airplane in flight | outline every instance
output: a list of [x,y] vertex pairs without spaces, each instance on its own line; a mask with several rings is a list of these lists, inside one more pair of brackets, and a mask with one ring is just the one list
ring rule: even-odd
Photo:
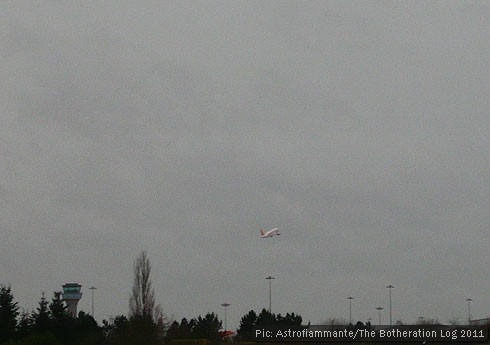
[[265,238],[272,237],[276,235],[280,235],[279,230],[277,227],[266,232],[265,233],[263,229],[260,229],[260,236],[261,238]]

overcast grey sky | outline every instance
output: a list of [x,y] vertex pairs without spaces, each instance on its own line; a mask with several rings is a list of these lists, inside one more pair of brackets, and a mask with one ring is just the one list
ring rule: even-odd
[[[490,168],[490,3],[480,1],[117,1],[1,1],[0,6],[0,238],[0,283],[11,284],[15,298],[23,308],[34,309],[43,290],[50,296],[66,282],[80,282],[85,292],[78,308],[90,312],[90,286],[96,286],[96,319],[127,313],[135,257],[146,249],[152,264],[155,295],[167,315],[179,320],[215,312],[224,317],[221,303],[229,302],[228,325],[235,329],[244,313],[268,307],[268,275],[274,275],[272,308],[275,313],[295,312],[314,324],[333,317],[348,319],[348,296],[352,295],[353,320],[377,319],[376,306],[384,305],[383,320],[388,323],[388,284],[393,284],[393,319],[413,323],[421,316],[446,322],[451,318],[467,319],[466,298],[471,297],[473,318],[490,317],[489,278]],[[259,228],[280,227],[282,235],[269,240],[259,239]]]

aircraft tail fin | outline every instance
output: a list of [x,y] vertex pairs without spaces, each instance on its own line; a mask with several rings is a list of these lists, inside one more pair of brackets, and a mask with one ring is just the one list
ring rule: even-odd
[[263,230],[264,229],[260,229],[260,234],[263,236],[265,234]]

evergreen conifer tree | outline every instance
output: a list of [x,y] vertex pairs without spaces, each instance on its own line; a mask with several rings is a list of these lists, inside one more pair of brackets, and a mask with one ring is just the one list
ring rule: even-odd
[[19,314],[17,302],[14,302],[14,298],[10,286],[0,285],[0,344],[6,343],[9,339],[13,339],[15,335],[16,330],[17,326],[17,317]]
[[34,324],[35,330],[40,333],[47,332],[50,328],[51,314],[49,308],[49,303],[46,299],[44,291],[42,292],[42,296],[39,302],[39,306],[33,314]]

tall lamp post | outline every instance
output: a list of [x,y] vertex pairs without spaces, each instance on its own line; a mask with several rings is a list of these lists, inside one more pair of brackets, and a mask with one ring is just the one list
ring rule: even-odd
[[271,294],[272,296],[271,289],[271,283],[273,279],[275,279],[274,277],[270,276],[266,277],[265,279],[269,280],[269,313],[272,314],[271,307]]
[[389,307],[390,323],[390,327],[392,324],[392,295],[391,290],[395,287],[391,284],[386,287],[389,289]]
[[355,298],[351,296],[350,295],[347,299],[349,300],[349,323],[352,324],[352,300]]
[[95,318],[94,315],[94,292],[97,288],[93,286],[88,289],[92,290],[92,295],[91,293],[92,297],[91,295],[92,298],[91,303],[91,313],[93,318]]
[[377,307],[376,310],[378,310],[379,323],[377,324],[381,325],[381,312],[384,308],[381,306]]
[[471,298],[467,298],[466,300],[468,303],[468,324],[470,324],[471,320],[471,304],[472,300]]
[[227,307],[231,305],[232,304],[226,303],[224,303],[220,305],[224,307],[224,312],[225,318],[224,316],[225,321],[225,325],[224,329],[226,333],[227,329]]

